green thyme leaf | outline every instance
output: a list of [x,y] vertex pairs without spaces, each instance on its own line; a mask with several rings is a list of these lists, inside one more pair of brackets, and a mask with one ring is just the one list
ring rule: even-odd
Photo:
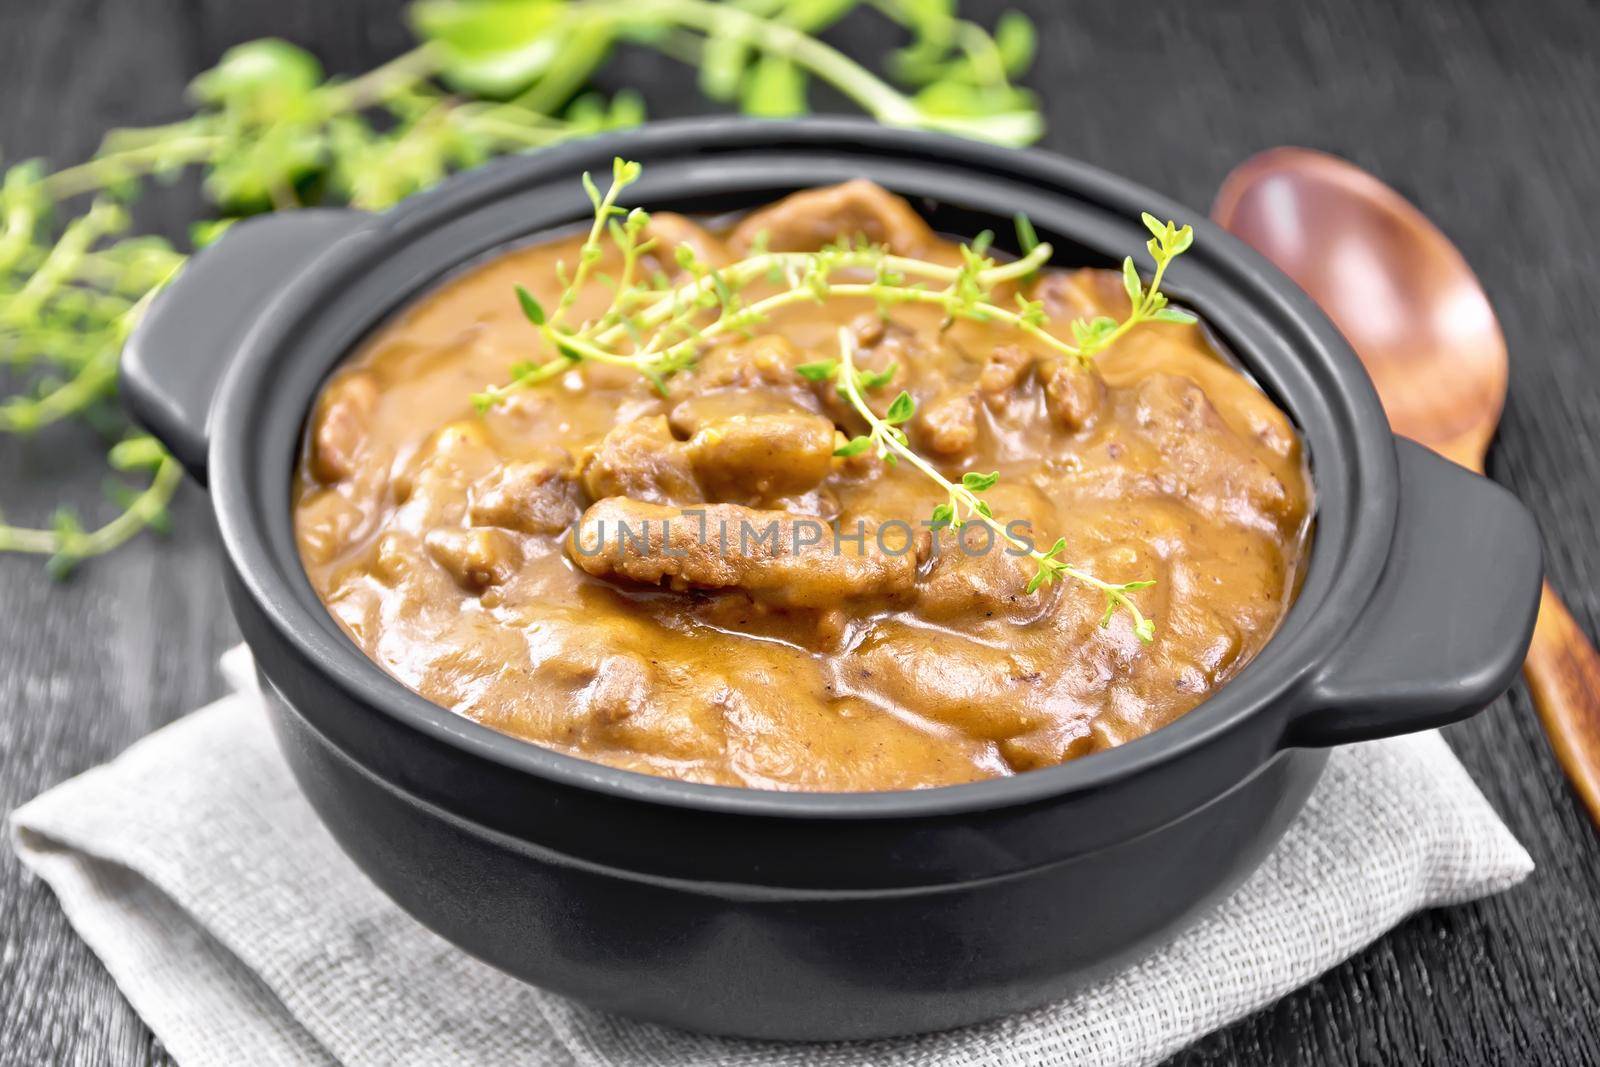
[[108,454],[108,463],[117,471],[153,470],[159,466],[166,457],[166,452],[155,438],[147,435],[140,435],[123,440],[112,447]]
[[1040,243],[1037,233],[1029,217],[1024,213],[1019,211],[1014,214],[1013,219],[1019,249],[1024,256],[1031,253]]
[[1036,33],[1032,21],[1019,11],[1005,11],[996,23],[994,38],[996,48],[1007,75],[1016,79],[1026,72],[1033,62],[1036,48]]
[[230,218],[200,221],[191,224],[188,231],[191,246],[196,249],[204,248],[218,240],[237,220]]
[[712,99],[725,102],[737,98],[750,58],[749,46],[743,38],[729,31],[726,23],[707,37],[701,56],[699,84],[702,92]]
[[224,53],[217,66],[195,78],[190,87],[196,98],[207,103],[279,110],[294,99],[309,93],[322,79],[322,67],[309,52],[280,39],[266,38],[235,46]]
[[822,360],[796,365],[794,369],[802,378],[812,382],[821,382],[832,378],[837,370],[837,361],[829,360]]
[[782,14],[787,23],[809,34],[814,34],[826,29],[859,5],[859,0],[787,0]]
[[898,364],[892,361],[881,370],[875,371],[862,369],[857,374],[857,381],[862,389],[866,391],[874,391],[892,382],[898,370]]
[[786,57],[772,52],[762,56],[749,71],[740,94],[741,109],[748,115],[770,118],[785,118],[805,114],[807,110],[805,76],[797,65]]
[[1144,293],[1140,279],[1131,256],[1124,259],[1122,272],[1123,284],[1132,305],[1136,307],[1140,304],[1144,297]]
[[1040,588],[1051,580],[1048,570],[1041,564],[1026,585],[1025,592],[1029,595],[1035,594]]
[[992,488],[999,481],[999,472],[995,471],[988,474],[970,471],[963,474],[962,483],[964,487],[974,492],[982,492]]
[[902,390],[890,404],[884,417],[885,421],[892,426],[902,424],[910,420],[915,412],[915,402],[909,392]]
[[870,436],[862,435],[853,438],[845,444],[835,449],[833,455],[840,457],[851,457],[865,452],[873,445],[874,441]]
[[523,285],[516,285],[515,290],[522,313],[529,322],[541,326],[545,324],[546,318],[544,309],[533,295]]

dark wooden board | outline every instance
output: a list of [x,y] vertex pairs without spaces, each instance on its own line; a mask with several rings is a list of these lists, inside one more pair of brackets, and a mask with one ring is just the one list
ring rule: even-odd
[[[1146,181],[1203,211],[1227,168],[1253,151],[1285,142],[1330,149],[1374,170],[1415,200],[1462,245],[1501,313],[1513,356],[1510,403],[1489,471],[1534,508],[1547,538],[1550,574],[1589,634],[1600,621],[1600,508],[1593,491],[1600,482],[1600,229],[1594,196],[1600,189],[1600,10],[1585,0],[1522,0],[1516,4],[1355,0],[1092,4],[1018,1],[1042,23],[1041,60],[1030,82],[1044,97],[1052,128],[1046,144]],[[1600,842],[1554,764],[1521,685],[1482,716],[1448,731],[1452,744],[1540,865],[1529,883],[1489,901],[1420,915],[1311,986],[1186,1051],[1176,1063],[1589,1064],[1600,1062]],[[200,493],[185,489],[170,539],[145,538],[63,586],[51,582],[33,559],[0,558],[0,810],[112,756],[143,733],[221,692],[213,661],[237,637],[218,590],[217,553]],[[394,0],[56,0],[0,2],[0,143],[9,159],[42,154],[61,164],[87,155],[107,127],[176,117],[185,80],[234,42],[272,33],[314,47],[331,69],[356,73],[400,51],[408,41]],[[0,848],[0,1064],[170,1062],[66,923],[50,894]],[[96,447],[74,429],[0,444],[0,507],[12,516],[42,518],[61,497],[93,503],[103,475]],[[669,60],[629,54],[608,73],[608,82],[646,84],[656,116],[707,110]],[[149,225],[177,236],[195,209],[193,185],[179,186],[146,209]],[[846,43],[864,54],[891,41],[864,19]]]

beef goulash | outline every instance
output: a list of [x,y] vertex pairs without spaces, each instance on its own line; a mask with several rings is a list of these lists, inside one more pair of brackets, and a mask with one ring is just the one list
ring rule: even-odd
[[[1021,264],[940,238],[906,202],[864,181],[802,192],[716,229],[674,214],[613,211],[619,171],[594,233],[511,250],[450,280],[384,325],[329,381],[312,416],[293,490],[298,546],[313,585],[349,636],[389,673],[434,702],[510,735],[607,765],[687,780],[775,789],[850,791],[928,787],[1025,772],[1119,745],[1174,721],[1239,672],[1269,639],[1292,599],[1309,538],[1310,486],[1300,440],[1285,414],[1213,352],[1189,314],[1161,307],[1149,273],[1038,268],[1048,248]],[[1190,237],[1146,219],[1171,251]],[[1140,300],[1148,315],[1119,332]]]

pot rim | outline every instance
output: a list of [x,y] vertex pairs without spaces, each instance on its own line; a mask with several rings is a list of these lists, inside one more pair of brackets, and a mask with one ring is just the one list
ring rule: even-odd
[[[1035,149],[1013,149],[854,119],[760,120],[719,118],[665,121],[497,161],[450,179],[378,218],[359,240],[346,241],[314,261],[260,311],[220,382],[209,420],[208,464],[214,509],[229,562],[257,609],[310,670],[317,671],[359,703],[466,754],[538,778],[627,800],[741,816],[817,819],[925,818],[1023,805],[1096,791],[1172,763],[1260,715],[1269,714],[1333,652],[1378,583],[1394,532],[1398,479],[1391,434],[1371,382],[1343,338],[1309,298],[1258,254],[1204,218],[1143,187],[1089,165]],[[1319,373],[1327,426],[1302,421],[1317,411],[1284,400],[1308,444],[1320,510],[1301,592],[1260,654],[1233,679],[1179,720],[1114,749],[1010,777],[924,789],[852,793],[788,792],[686,782],[590,762],[487,727],[417,694],[369,658],[335,623],[298,564],[281,569],[267,543],[266,521],[291,522],[285,485],[274,515],[261,516],[252,471],[261,444],[248,433],[259,399],[273,388],[276,358],[302,324],[342,298],[333,281],[497,199],[607,165],[614,154],[665,164],[785,150],[860,156],[968,172],[974,180],[1021,182],[1068,205],[1079,204],[1137,225],[1139,210],[1194,221],[1196,244],[1174,276],[1174,292],[1216,324],[1212,304],[1227,298],[1236,319],[1284,332],[1290,348],[1317,357],[1299,371],[1280,359],[1275,376]],[[1264,369],[1247,345],[1235,345],[1243,362],[1261,378]],[[440,266],[423,292],[471,259],[466,257]],[[1182,284],[1203,268],[1205,283],[1192,290]],[[324,367],[323,376],[349,354],[347,345]],[[369,329],[395,308],[372,314]],[[1313,430],[1324,442],[1321,455],[1312,445]],[[819,183],[782,179],[797,189]],[[699,171],[714,185],[716,171]]]

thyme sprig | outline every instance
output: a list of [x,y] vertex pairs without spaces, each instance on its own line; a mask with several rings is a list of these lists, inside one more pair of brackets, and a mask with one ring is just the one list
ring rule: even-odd
[[[0,182],[0,365],[14,391],[0,405],[0,433],[25,434],[76,416],[118,440],[128,429],[111,408],[120,348],[152,296],[188,257],[162,238],[133,235],[124,205],[149,183],[198,166],[206,195],[225,217],[194,225],[191,246],[214,239],[236,215],[332,202],[379,210],[483,160],[642,121],[639,96],[626,90],[609,100],[581,90],[621,43],[651,48],[698,65],[702,90],[753,115],[789,115],[805,111],[808,82],[826,83],[878,120],[1018,144],[1036,139],[1043,127],[1032,96],[1013,84],[1033,59],[1033,27],[1019,14],[1002,15],[993,33],[956,15],[954,3],[886,0],[426,0],[409,8],[419,46],[354,79],[327,78],[312,55],[282,40],[266,39],[234,47],[189,87],[197,109],[179,122],[110,132],[94,158],[50,173],[36,161],[13,165]],[[113,469],[150,472],[143,490],[117,484],[108,491],[121,512],[91,532],[66,508],[44,529],[0,523],[0,550],[48,555],[53,574],[112,549],[147,527],[160,527],[180,479],[172,460],[130,467],[115,462],[128,441],[141,453],[159,446],[138,435],[112,449]],[[892,64],[904,92],[816,36],[860,7],[901,26],[912,38]],[[642,218],[606,220],[634,233],[633,261],[624,265],[604,328],[632,328],[638,301],[631,271],[649,247],[639,236]],[[650,369],[663,376],[686,357],[694,324],[681,307],[652,313],[676,347]],[[609,334],[604,345],[587,347],[581,358],[604,359],[617,340]],[[92,198],[84,211],[67,206],[81,196]]]
[[[475,405],[484,412],[519,391],[548,380],[586,360],[634,368],[663,390],[666,377],[692,364],[704,347],[723,337],[749,331],[779,309],[792,304],[848,296],[872,298],[885,308],[898,303],[919,302],[941,305],[951,317],[1002,321],[1041,339],[1068,356],[1081,358],[1081,351],[1043,330],[1043,307],[1031,303],[1014,312],[989,302],[986,295],[995,287],[1028,275],[1051,256],[1050,245],[1040,245],[1025,258],[1002,265],[983,256],[958,268],[890,254],[881,246],[860,243],[833,245],[816,252],[757,253],[728,266],[712,269],[686,253],[678,260],[692,278],[676,286],[653,283],[618,289],[605,313],[575,329],[565,329],[524,287],[517,290],[520,309],[558,355],[546,361],[516,364],[509,381],[474,394]],[[628,225],[611,229],[628,278],[649,215],[636,208],[626,212]],[[761,279],[788,286],[778,293],[746,303],[739,296],[748,285]],[[837,282],[833,277],[844,271],[873,272],[871,282]],[[571,284],[565,287],[557,308],[568,308],[577,294]],[[621,212],[611,196],[597,202],[597,211]],[[591,238],[579,252],[580,263],[598,254]],[[926,283],[943,281],[943,289],[925,288]],[[630,349],[613,348],[631,341]]]
[[1128,594],[1156,585],[1151,579],[1112,584],[1061,559],[1067,544],[1061,537],[1047,551],[1040,551],[1032,542],[1013,533],[1009,525],[996,518],[989,503],[979,495],[998,484],[999,472],[965,471],[959,481],[952,481],[912,448],[901,426],[915,416],[916,404],[909,392],[900,391],[882,417],[873,412],[863,395],[859,369],[855,362],[855,338],[847,328],[837,331],[840,354],[835,372],[841,392],[868,426],[869,433],[855,437],[835,451],[837,455],[856,455],[873,449],[879,458],[891,463],[900,458],[941,487],[947,495],[947,501],[933,509],[932,526],[958,529],[970,521],[984,525],[1015,551],[1033,559],[1037,569],[1025,588],[1029,595],[1061,578],[1071,578],[1102,592],[1106,601],[1100,624],[1105,628],[1119,609],[1129,614],[1135,634],[1145,643],[1154,640],[1154,622],[1143,614]]
[[[1040,241],[1025,218],[1018,220],[1019,241],[1028,247],[1023,257],[1002,264],[989,254],[994,236],[987,231],[960,249],[961,265],[951,266],[896,254],[864,240],[832,244],[816,252],[773,253],[757,250],[735,263],[715,268],[702,264],[687,246],[677,248],[677,262],[690,278],[674,286],[663,276],[632,282],[639,256],[654,246],[644,238],[651,216],[639,208],[625,209],[617,204],[622,190],[642,177],[641,164],[616,158],[607,192],[601,193],[588,172],[581,179],[594,211],[591,226],[578,254],[578,274],[569,277],[559,265],[563,287],[555,313],[549,315],[526,288],[516,289],[520,308],[556,356],[514,365],[509,381],[488,387],[472,397],[479,411],[487,411],[520,390],[545,382],[585,361],[632,367],[661,388],[666,377],[692,364],[704,347],[727,336],[751,330],[784,306],[848,297],[872,299],[885,313],[895,305],[918,303],[942,308],[947,318],[999,323],[1028,336],[1056,354],[1086,367],[1099,353],[1143,322],[1193,323],[1194,316],[1170,305],[1160,287],[1169,264],[1192,244],[1192,229],[1142,216],[1153,236],[1147,245],[1157,269],[1146,289],[1130,256],[1123,261],[1123,279],[1131,300],[1131,313],[1120,321],[1103,316],[1071,323],[1072,342],[1050,332],[1043,303],[1016,293],[1011,309],[994,300],[999,285],[1032,279],[1053,254],[1053,246]],[[603,255],[603,235],[609,236],[623,265],[611,302],[601,315],[572,328],[560,320],[576,300],[588,273]],[[782,288],[776,293],[746,303],[740,294],[761,279]],[[801,374],[827,376],[833,367],[826,361],[800,367]],[[871,281],[837,281],[844,272],[871,273]]]
[[[869,298],[885,313],[898,304],[921,303],[944,309],[947,325],[959,319],[999,323],[1029,336],[1082,369],[1108,347],[1144,322],[1194,323],[1194,315],[1170,305],[1161,287],[1170,264],[1193,244],[1193,229],[1143,214],[1154,271],[1147,287],[1130,255],[1123,260],[1122,277],[1131,308],[1121,321],[1105,316],[1071,322],[1072,342],[1050,332],[1042,303],[1017,292],[1014,311],[995,302],[995,290],[1004,283],[1031,282],[1054,252],[1023,215],[1015,220],[1022,257],[1002,265],[990,253],[994,235],[986,232],[961,248],[957,267],[894,254],[865,240],[837,243],[809,253],[772,253],[758,249],[735,263],[711,268],[681,245],[675,258],[689,279],[674,285],[663,277],[633,282],[640,255],[654,247],[647,237],[650,215],[618,204],[622,190],[642,177],[641,165],[617,158],[608,189],[602,194],[588,173],[582,180],[594,214],[573,275],[558,267],[564,288],[551,315],[525,287],[516,287],[518,306],[556,356],[515,366],[509,381],[473,395],[478,411],[487,412],[512,395],[590,362],[632,367],[664,394],[666,377],[691,365],[706,347],[733,334],[748,331],[785,305],[844,297]],[[1068,577],[1104,594],[1103,627],[1120,611],[1127,612],[1141,641],[1153,640],[1154,626],[1129,595],[1155,584],[1145,580],[1111,584],[1064,560],[1064,537],[1044,552],[997,520],[981,494],[997,484],[999,473],[967,472],[954,483],[912,448],[903,426],[916,415],[915,399],[901,390],[880,417],[863,395],[894,380],[895,365],[874,371],[857,366],[852,334],[839,330],[840,357],[798,364],[796,372],[811,382],[832,381],[869,428],[838,447],[836,456],[849,457],[871,451],[889,465],[903,460],[943,488],[947,499],[933,511],[932,525],[955,528],[977,520],[1035,563],[1036,569],[1025,590],[1030,594]],[[609,236],[622,267],[605,311],[573,327],[562,321],[604,253],[604,236]],[[776,293],[746,301],[743,290],[759,279],[779,288]],[[837,280],[844,272],[870,273],[871,281]]]

